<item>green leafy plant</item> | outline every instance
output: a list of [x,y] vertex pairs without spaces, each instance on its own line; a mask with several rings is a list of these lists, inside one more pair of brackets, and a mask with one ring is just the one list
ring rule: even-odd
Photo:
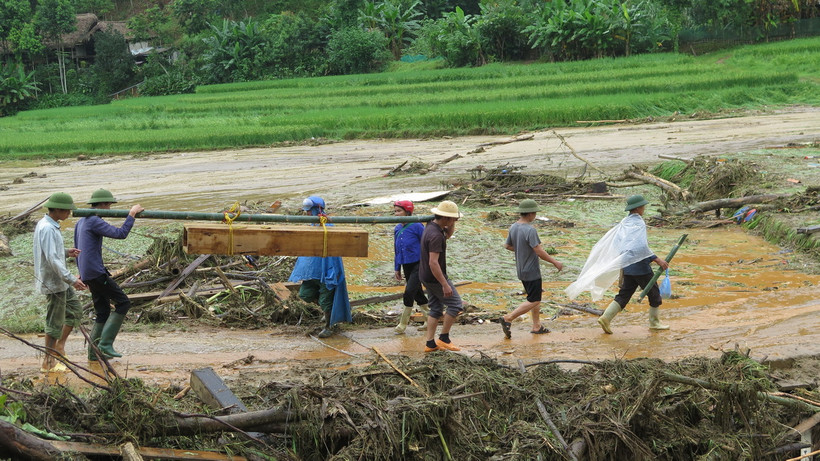
[[30,99],[35,97],[38,86],[33,77],[33,72],[26,72],[21,64],[8,62],[0,68],[0,116],[12,115],[18,112],[25,103]]

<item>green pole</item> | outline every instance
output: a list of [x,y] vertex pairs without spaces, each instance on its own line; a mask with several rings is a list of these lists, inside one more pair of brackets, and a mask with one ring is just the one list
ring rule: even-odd
[[[638,303],[643,299],[655,284],[660,276],[664,271],[660,266],[656,271],[652,279],[646,286],[639,296],[637,300]],[[670,251],[666,258],[667,263],[671,262],[672,259],[681,245],[682,245],[688,236],[688,234],[683,234],[675,246]]]
[[[424,222],[430,221],[435,217],[431,215],[421,216],[409,216],[328,216],[328,223],[349,224],[405,223]],[[216,221],[225,221],[225,213],[217,213],[145,210],[137,215],[138,218],[179,220]],[[262,222],[285,223],[319,223],[319,216],[295,215],[256,214],[242,214],[236,215],[228,212],[228,218],[234,218],[234,222]],[[96,215],[101,217],[124,218],[128,216],[129,210],[113,209],[78,208],[73,211],[74,217],[84,217]]]

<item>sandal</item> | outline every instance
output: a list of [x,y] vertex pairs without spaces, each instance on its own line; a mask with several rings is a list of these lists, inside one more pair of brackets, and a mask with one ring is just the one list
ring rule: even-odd
[[550,330],[546,328],[542,325],[539,329],[539,330],[534,331],[530,331],[531,334],[545,334],[550,332]]
[[499,320],[500,323],[506,339],[511,339],[511,332],[510,328],[511,326],[511,322],[505,322],[504,317],[500,317]]

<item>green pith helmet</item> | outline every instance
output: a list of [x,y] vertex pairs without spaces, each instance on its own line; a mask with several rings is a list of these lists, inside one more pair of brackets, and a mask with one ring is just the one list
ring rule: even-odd
[[641,195],[632,195],[627,200],[627,204],[624,211],[630,211],[650,203]]
[[117,203],[111,192],[105,189],[98,189],[92,193],[91,198],[86,202],[90,204],[105,203]]
[[72,198],[69,194],[60,192],[51,195],[48,200],[42,206],[49,209],[55,209],[72,210],[76,209]]
[[519,213],[531,213],[540,211],[538,204],[534,200],[530,199],[525,199],[520,202],[517,211]]

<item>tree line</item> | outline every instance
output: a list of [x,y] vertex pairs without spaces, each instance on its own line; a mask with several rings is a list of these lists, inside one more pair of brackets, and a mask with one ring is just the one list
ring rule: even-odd
[[[820,4],[813,0],[279,0],[139,0],[135,3],[115,0],[4,0],[0,5],[0,48],[6,59],[0,70],[0,116],[26,109],[108,102],[111,93],[141,82],[140,94],[156,95],[192,92],[197,85],[281,78],[380,72],[393,62],[438,59],[442,67],[478,66],[491,62],[532,60],[565,61],[679,50],[682,31],[713,31],[731,35],[744,42],[768,40],[772,35],[795,33],[795,24],[820,17]],[[117,30],[103,30],[94,34],[94,61],[71,60],[61,38],[75,30],[78,13],[93,13],[102,18],[127,19],[130,42],[147,42],[157,51],[137,67],[124,38]]]

